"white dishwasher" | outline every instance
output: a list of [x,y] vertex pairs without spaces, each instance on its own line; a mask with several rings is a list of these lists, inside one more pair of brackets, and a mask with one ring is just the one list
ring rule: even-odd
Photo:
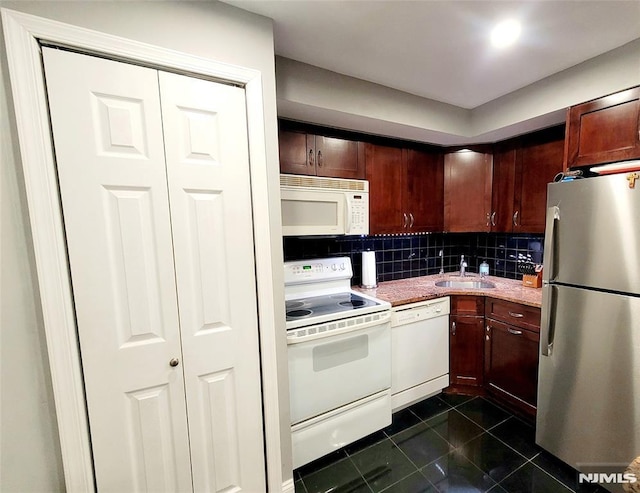
[[449,324],[450,302],[449,296],[400,306],[392,308],[391,328],[392,338],[392,410],[396,411],[434,394],[439,392],[449,385]]

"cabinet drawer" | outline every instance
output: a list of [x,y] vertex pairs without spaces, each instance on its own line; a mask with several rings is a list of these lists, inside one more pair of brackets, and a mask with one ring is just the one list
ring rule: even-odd
[[485,309],[484,296],[460,295],[455,295],[450,297],[450,313],[453,315],[476,316],[485,316]]
[[541,313],[539,308],[487,297],[485,304],[485,316],[488,318],[503,321],[515,326],[539,332]]

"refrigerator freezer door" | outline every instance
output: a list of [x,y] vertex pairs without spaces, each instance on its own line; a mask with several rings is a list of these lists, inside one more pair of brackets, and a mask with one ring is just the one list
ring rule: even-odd
[[548,184],[547,227],[545,238],[545,261],[544,276],[547,281],[609,290],[626,293],[640,293],[640,187],[630,188],[625,174]]
[[549,356],[540,355],[536,441],[539,445],[575,468],[584,472],[594,472],[594,467],[620,467],[622,472],[631,461],[640,455],[640,298],[570,287],[545,285],[550,306],[557,306],[554,314],[542,317],[541,347],[553,343]]

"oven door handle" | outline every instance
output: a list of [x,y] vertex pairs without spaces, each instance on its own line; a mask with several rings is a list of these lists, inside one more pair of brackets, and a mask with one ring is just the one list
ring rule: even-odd
[[[287,335],[287,344],[290,345],[326,338],[357,331],[384,324],[389,322],[391,318],[391,311],[385,311],[357,317],[355,324],[349,325],[339,326],[343,323],[348,323],[348,321],[354,319],[343,319],[314,326],[298,329],[291,330]],[[365,318],[371,318],[370,321],[365,322]],[[357,321],[362,318],[362,322]]]

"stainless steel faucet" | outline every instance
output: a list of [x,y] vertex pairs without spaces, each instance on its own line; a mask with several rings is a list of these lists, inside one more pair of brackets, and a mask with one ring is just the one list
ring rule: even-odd
[[464,259],[464,255],[461,255],[460,270],[460,275],[461,277],[465,277],[466,273],[467,263]]
[[442,248],[439,252],[439,256],[441,260],[441,268],[439,273],[440,275],[444,275],[444,257]]

